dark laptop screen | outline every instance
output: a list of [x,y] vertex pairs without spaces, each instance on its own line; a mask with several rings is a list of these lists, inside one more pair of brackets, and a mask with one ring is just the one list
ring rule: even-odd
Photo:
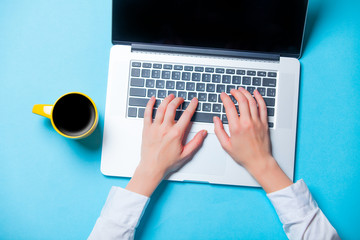
[[233,1],[225,0],[220,1],[208,0],[113,0],[113,16],[112,37],[113,43],[143,43],[164,44],[180,46],[189,46],[222,49],[276,53],[286,56],[300,56],[301,46],[308,0],[237,0]]

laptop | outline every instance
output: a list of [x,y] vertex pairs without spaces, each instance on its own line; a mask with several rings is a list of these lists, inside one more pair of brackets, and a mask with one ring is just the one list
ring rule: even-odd
[[[232,159],[222,148],[214,133],[213,116],[220,116],[228,133],[227,118],[219,96],[221,92],[229,93],[232,88],[244,87],[251,93],[256,89],[261,93],[267,105],[269,130],[272,143],[272,152],[279,165],[289,178],[293,180],[295,155],[300,69],[299,59],[301,54],[308,0],[238,0],[234,1],[184,0],[113,0],[112,19],[112,46],[110,55],[101,164],[101,172],[108,176],[131,177],[140,161],[140,155],[144,110],[147,102],[152,95],[158,100],[154,107],[159,107],[161,100],[171,93],[186,100],[175,115],[177,119],[193,97],[199,98],[199,105],[191,123],[186,141],[190,140],[199,130],[206,129],[209,133],[201,148],[185,166],[168,177],[169,180],[245,186],[259,186],[249,173]],[[238,102],[233,98],[236,107]]]

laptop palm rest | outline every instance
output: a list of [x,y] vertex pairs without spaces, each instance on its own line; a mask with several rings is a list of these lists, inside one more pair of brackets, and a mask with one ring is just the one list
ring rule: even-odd
[[[187,164],[180,169],[180,173],[194,174],[205,175],[215,175],[222,176],[225,174],[227,162],[224,152],[215,134],[209,133],[205,139],[203,144],[193,157]],[[197,133],[190,132],[186,138],[186,142],[189,142]]]

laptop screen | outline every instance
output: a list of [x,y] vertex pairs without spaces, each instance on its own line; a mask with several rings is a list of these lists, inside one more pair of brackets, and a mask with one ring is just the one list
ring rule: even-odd
[[224,0],[220,1],[210,0],[113,0],[113,14],[112,37],[113,43],[139,43],[164,44],[174,46],[185,46],[243,51],[274,53],[284,56],[292,56],[299,57],[301,49],[308,0]]

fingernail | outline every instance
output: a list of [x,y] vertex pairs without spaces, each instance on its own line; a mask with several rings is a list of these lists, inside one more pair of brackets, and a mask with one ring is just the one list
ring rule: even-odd
[[207,131],[205,130],[203,130],[201,134],[202,134],[203,137],[206,137],[207,135]]

